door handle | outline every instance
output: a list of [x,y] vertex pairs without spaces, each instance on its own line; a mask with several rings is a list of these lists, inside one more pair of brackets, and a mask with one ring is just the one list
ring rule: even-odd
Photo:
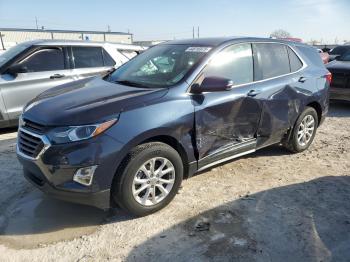
[[64,74],[53,74],[55,75],[51,75],[50,78],[50,79],[54,79],[66,77],[65,76]]
[[250,90],[247,94],[247,96],[251,97],[255,97],[257,95],[261,93],[261,91],[259,90]]
[[307,79],[306,77],[300,77],[298,81],[298,82],[303,83],[308,80]]

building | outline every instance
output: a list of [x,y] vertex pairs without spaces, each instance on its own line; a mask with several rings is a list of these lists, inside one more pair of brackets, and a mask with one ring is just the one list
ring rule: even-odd
[[130,33],[121,32],[87,31],[63,30],[29,29],[7,28],[0,28],[0,50],[8,49],[10,47],[22,42],[30,40],[41,39],[71,40],[101,41],[105,41],[113,43],[119,43],[132,44],[133,40],[133,35]]

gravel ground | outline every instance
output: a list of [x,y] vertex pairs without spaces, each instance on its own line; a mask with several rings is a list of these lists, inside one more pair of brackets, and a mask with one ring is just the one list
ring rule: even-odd
[[104,212],[93,208],[62,202],[45,196],[26,182],[22,176],[20,166],[15,156],[15,130],[2,130],[0,136],[0,261],[99,261],[103,260],[122,261],[322,261],[350,261],[350,104],[338,103],[332,105],[330,115],[319,129],[314,142],[308,151],[298,154],[290,154],[278,146],[269,147],[258,152],[214,168],[185,181],[181,190],[172,203],[162,211],[144,218],[133,218],[117,209]]

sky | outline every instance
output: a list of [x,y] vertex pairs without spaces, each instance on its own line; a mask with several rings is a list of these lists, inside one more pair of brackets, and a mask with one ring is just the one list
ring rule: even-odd
[[39,0],[0,0],[0,27],[36,28],[35,16],[37,19],[39,27],[43,26],[47,29],[96,30],[106,31],[110,27],[111,31],[130,32],[134,34],[134,40],[165,40],[187,38],[192,38],[192,28],[200,26],[200,37],[231,36],[247,36],[268,37],[275,29],[283,29],[289,32],[292,36],[301,38],[305,41],[316,40],[326,43],[341,43],[345,40],[350,41],[350,0],[271,0],[267,1],[259,0],[163,0],[105,0],[101,1],[85,0],[61,0],[57,1]]

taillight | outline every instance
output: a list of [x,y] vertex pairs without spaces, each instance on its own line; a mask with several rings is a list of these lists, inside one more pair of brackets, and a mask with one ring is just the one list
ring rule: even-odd
[[330,85],[332,81],[332,74],[331,73],[327,73],[329,74],[325,75],[326,80]]

